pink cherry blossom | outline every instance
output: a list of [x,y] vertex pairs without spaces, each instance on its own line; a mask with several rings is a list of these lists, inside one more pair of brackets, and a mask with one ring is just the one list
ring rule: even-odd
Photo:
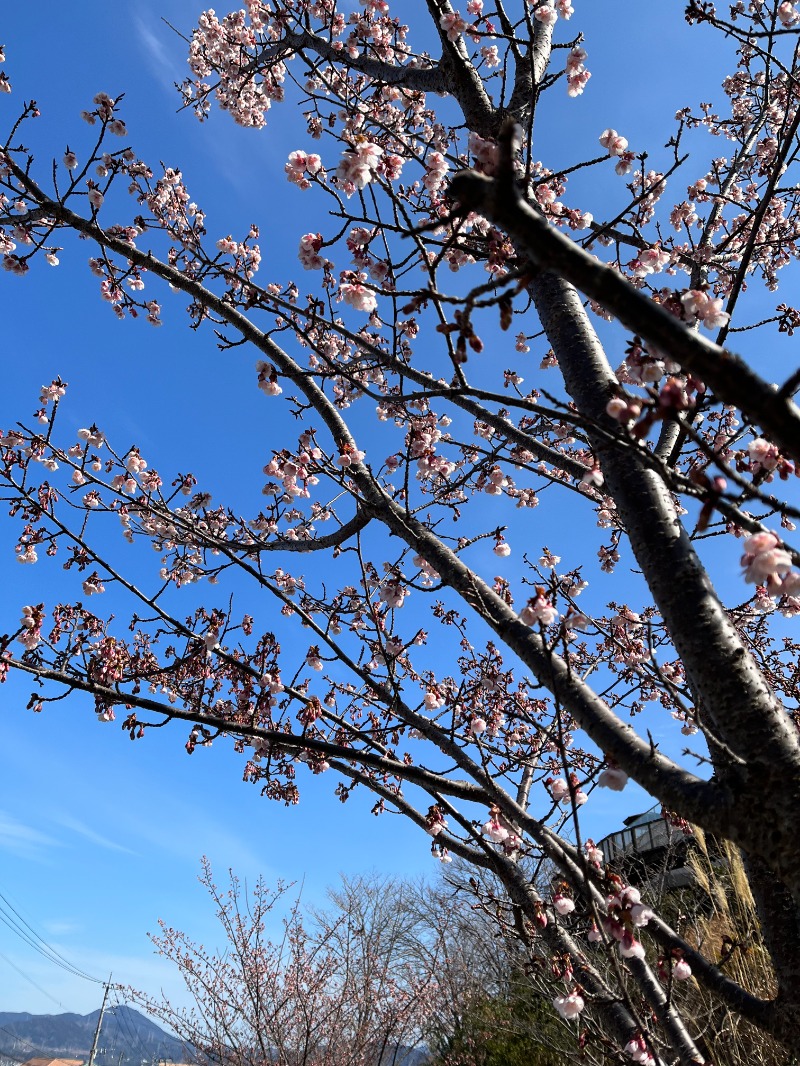
[[792,558],[788,551],[781,547],[777,536],[771,533],[763,532],[747,538],[744,543],[744,553],[740,562],[744,569],[744,580],[750,583],[761,584],[768,582],[776,583],[788,575],[792,567]]
[[329,261],[319,254],[321,248],[323,243],[323,239],[320,233],[313,234],[308,232],[301,238],[299,248],[298,256],[303,267],[307,270],[315,270],[330,266]]
[[360,282],[351,283],[345,282],[339,285],[339,292],[344,301],[357,310],[371,314],[377,307],[377,299],[375,293]]
[[319,155],[298,150],[289,153],[288,160],[284,168],[289,181],[297,185],[304,190],[312,187],[307,175],[313,176],[321,172],[322,168],[321,159]]
[[726,325],[730,319],[730,315],[722,310],[723,300],[719,298],[712,298],[705,292],[697,290],[690,290],[682,295],[681,300],[688,314],[692,315],[710,329],[718,329]]
[[337,464],[344,469],[348,468],[363,461],[366,453],[362,450],[357,449],[353,444],[347,444],[342,452],[337,459]]
[[601,146],[607,149],[610,156],[622,156],[626,151],[628,147],[628,141],[614,130],[609,128],[603,131],[599,139]]
[[575,991],[574,991],[565,996],[559,996],[554,999],[553,1004],[560,1016],[566,1020],[572,1020],[579,1016],[585,1006],[585,1000]]
[[275,396],[282,394],[282,389],[278,383],[278,374],[274,367],[270,364],[260,359],[256,364],[256,368],[258,375],[258,387],[268,395]]
[[671,258],[670,254],[662,249],[661,245],[657,244],[650,248],[642,249],[631,265],[634,275],[638,277],[644,277],[653,273],[659,273],[669,263]]
[[445,179],[450,168],[450,164],[441,152],[437,151],[433,151],[428,154],[425,161],[426,172],[422,180],[424,186],[431,196],[435,196],[441,187]]
[[95,572],[83,581],[82,586],[85,595],[90,595],[103,593],[105,588],[100,579],[98,574]]
[[566,72],[568,75],[577,73],[581,70],[587,57],[587,52],[580,46],[574,46],[567,55]]
[[363,141],[344,153],[337,168],[336,176],[349,198],[355,191],[362,189],[375,178],[377,168],[383,149],[375,143]]
[[541,4],[534,9],[534,17],[539,21],[547,25],[553,25],[556,21],[558,17],[558,11],[548,3]]
[[618,767],[608,766],[599,776],[597,783],[600,787],[604,787],[614,791],[622,791],[626,786],[628,779],[628,775]]
[[489,45],[487,46],[482,46],[480,51],[486,67],[491,68],[498,66],[500,63],[500,59],[497,45]]
[[640,1035],[631,1039],[624,1047],[624,1053],[641,1066],[655,1066],[655,1060],[652,1054],[649,1052],[647,1044],[642,1036]]
[[618,946],[619,953],[622,958],[632,958],[645,959],[645,950],[643,945],[633,937],[631,933],[625,932],[619,941]]
[[549,783],[549,787],[553,800],[558,803],[561,803],[569,800],[569,786],[567,782],[564,778],[557,778]]
[[566,916],[574,912],[575,908],[575,902],[570,898],[557,893],[553,898],[553,907],[560,916]]
[[381,587],[379,597],[389,607],[393,609],[398,609],[402,607],[405,600],[409,594],[409,590],[401,585],[399,580],[392,580],[384,583]]
[[749,444],[747,449],[754,474],[761,470],[772,471],[779,465],[780,453],[775,446],[763,438],[756,438]]
[[441,27],[445,32],[448,40],[452,42],[456,41],[461,34],[466,30],[468,25],[461,15],[456,12],[452,12],[441,15],[439,22]]
[[509,837],[509,833],[508,829],[504,827],[498,819],[492,818],[482,826],[482,834],[496,843],[504,843]]
[[426,829],[431,836],[435,837],[448,828],[448,823],[441,809],[436,804],[429,809],[425,819]]
[[443,706],[445,702],[444,696],[434,690],[430,689],[426,693],[423,701],[426,709],[431,710],[437,709]]
[[630,909],[630,916],[633,923],[637,928],[646,926],[654,916],[653,910],[642,903],[635,903]]
[[308,666],[315,671],[319,672],[323,670],[324,664],[319,654],[317,649],[310,649],[306,657],[306,661]]
[[587,52],[581,47],[576,45],[569,51],[566,67],[568,94],[571,98],[582,94],[591,75],[584,65],[587,58]]
[[540,623],[546,626],[551,624],[558,618],[558,612],[543,593],[539,593],[536,597],[529,599],[527,604],[519,613],[520,621],[527,625],[533,626]]
[[779,538],[774,534],[766,531],[754,534],[745,539],[743,546],[745,554],[756,555],[760,553],[777,547],[780,543]]
[[498,144],[493,140],[484,138],[472,130],[468,139],[469,152],[474,156],[478,168],[489,174],[493,173],[496,167],[499,156]]
[[792,564],[792,556],[783,548],[774,548],[767,551],[762,552],[752,558],[747,555],[743,556],[742,564],[745,568],[744,578],[748,583],[761,584],[772,579],[783,577],[790,571]]

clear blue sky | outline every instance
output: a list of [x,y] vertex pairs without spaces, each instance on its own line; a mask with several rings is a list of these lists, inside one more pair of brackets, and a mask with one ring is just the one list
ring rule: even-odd
[[[32,685],[14,678],[0,690],[0,890],[41,935],[87,972],[147,988],[175,987],[171,974],[153,956],[145,934],[162,917],[208,945],[216,940],[210,914],[196,879],[200,854],[207,853],[222,877],[230,865],[242,876],[305,880],[307,898],[315,900],[339,873],[375,868],[400,875],[434,874],[425,836],[396,817],[372,818],[365,797],[343,806],[334,800],[329,777],[304,783],[304,802],[291,811],[269,803],[240,781],[241,762],[223,745],[185,757],[180,730],[131,745],[115,726],[98,727],[89,707],[73,699],[36,716],[24,709]],[[59,374],[71,384],[64,418],[74,427],[98,420],[122,447],[135,442],[160,470],[192,469],[211,490],[237,500],[280,440],[269,434],[264,421],[278,416],[255,387],[252,357],[217,353],[211,335],[187,331],[181,304],[160,291],[166,325],[160,330],[128,321],[121,325],[97,296],[97,281],[85,268],[86,246],[70,247],[55,271],[39,262],[26,280],[0,275],[4,361],[0,428],[31,417],[40,386]],[[79,152],[88,132],[78,115],[97,91],[126,94],[123,113],[138,154],[182,169],[193,196],[209,212],[208,231],[218,237],[258,222],[271,277],[297,276],[297,238],[308,229],[309,202],[283,179],[287,153],[308,142],[290,105],[273,109],[265,132],[241,131],[219,113],[203,128],[188,113],[178,114],[174,83],[185,75],[185,46],[160,19],[162,15],[187,33],[200,9],[182,0],[141,0],[133,5],[84,0],[80,4],[9,5],[1,22],[14,94],[0,97],[0,115],[6,125],[24,99],[36,98],[43,113],[34,133],[42,163],[69,145]],[[592,79],[584,96],[543,119],[537,156],[553,169],[598,152],[597,137],[607,125],[619,129],[635,147],[661,152],[675,109],[700,99],[720,99],[720,69],[707,53],[708,35],[685,27],[681,5],[624,0],[576,0],[572,28],[585,30]],[[87,1011],[99,1006],[99,990],[46,963],[0,924],[0,1010]],[[7,611],[43,598],[65,580],[55,569],[19,568],[13,560],[13,537],[0,522],[0,572]],[[618,802],[606,793],[593,796],[587,829],[597,837],[617,827],[619,817],[649,804],[633,788]],[[608,167],[581,182],[582,206],[599,217],[619,186]],[[234,464],[216,416],[231,410],[244,428],[244,443]],[[405,0],[392,11],[413,23],[424,5]],[[536,543],[555,545],[557,534],[537,519]],[[24,971],[47,995],[33,987],[14,968]]]

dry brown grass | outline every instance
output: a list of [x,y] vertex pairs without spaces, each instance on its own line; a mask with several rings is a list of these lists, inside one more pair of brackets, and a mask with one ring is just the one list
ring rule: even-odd
[[[726,841],[710,844],[701,830],[695,829],[696,848],[690,851],[687,863],[695,875],[697,888],[682,898],[683,910],[695,910],[685,918],[684,936],[745,989],[761,998],[770,999],[776,994],[776,984],[769,955],[762,943],[756,907],[738,847]],[[723,1005],[692,978],[684,987],[675,989],[676,998],[704,1041],[708,1055],[717,1066],[785,1066],[790,1059],[784,1046],[759,1030]]]

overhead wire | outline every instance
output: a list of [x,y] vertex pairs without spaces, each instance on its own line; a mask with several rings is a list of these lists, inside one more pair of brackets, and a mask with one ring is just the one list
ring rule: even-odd
[[[149,1062],[153,1057],[151,1052],[146,1046],[124,1010],[118,1009],[128,1006],[120,999],[118,988],[112,988],[116,1000],[105,1013],[117,1022],[116,1033],[112,1036],[111,1047],[104,1049],[107,1056],[115,1057],[120,1036],[127,1042],[127,1048],[132,1049],[137,1045],[143,1059]],[[51,1059],[53,1056],[51,1051],[44,1051],[5,1027],[0,1026],[0,1030],[41,1057]],[[64,1006],[19,969],[10,959],[0,953],[0,956],[40,991],[64,1010]],[[14,1059],[20,1063],[27,1061],[3,1050],[0,1056]]]
[[3,1051],[0,1055],[1,1058],[5,1060],[9,1060],[17,1063],[21,1066],[28,1061],[28,1059],[24,1059],[18,1055],[14,1054],[13,1052]]
[[16,1034],[2,1026],[0,1026],[0,1030],[13,1038],[17,1042],[25,1045],[31,1050],[37,1053],[37,1055],[45,1057],[51,1057],[48,1053],[30,1043]]
[[[0,920],[13,932],[28,945],[53,964],[82,979],[102,985],[104,981],[88,974],[72,963],[53,947],[38,933],[32,927],[0,891]],[[12,912],[13,916],[7,912]]]
[[35,988],[58,1006],[65,1010],[64,1005],[52,995],[43,988],[27,974],[21,969],[7,956],[0,952],[0,957],[6,962],[21,976]]
[[[25,943],[48,961],[74,976],[103,986],[106,982],[87,973],[71,962],[39,934],[18,911],[2,892],[0,892],[0,920]],[[126,1039],[130,1042],[129,1046],[137,1045],[144,1059],[150,1061],[152,1055],[124,1010],[117,1012],[117,1008],[124,1008],[128,1007],[120,995],[120,987],[115,985],[112,989],[114,1000],[110,1013],[117,1023],[118,1031],[123,1032]],[[63,1009],[64,1005],[39,985],[6,956],[0,953],[1,957],[39,991]],[[2,1030],[43,1055],[48,1055],[0,1026]]]
[[[37,932],[4,894],[0,891],[0,921],[20,939],[47,961],[73,976],[100,985],[105,982],[88,974],[80,968],[72,963]],[[66,1008],[63,1004],[25,972],[5,954],[0,953],[0,957],[25,980],[65,1012]],[[1,1030],[28,1047],[38,1055],[47,1058],[53,1057],[50,1053],[43,1051],[0,1025]]]
[[118,1014],[115,1009],[128,1007],[122,1000],[119,987],[115,986],[113,990],[115,1001],[112,1008],[115,1012],[113,1016],[122,1030],[123,1028],[128,1038],[138,1045],[143,1057],[148,1060],[152,1058],[152,1053],[144,1044],[139,1034],[131,1023],[124,1009]]

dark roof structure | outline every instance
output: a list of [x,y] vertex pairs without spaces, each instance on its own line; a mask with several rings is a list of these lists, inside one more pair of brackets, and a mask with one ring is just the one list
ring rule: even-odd
[[686,865],[687,848],[691,837],[684,831],[671,825],[663,816],[661,807],[658,805],[645,812],[628,816],[623,822],[624,828],[608,835],[597,844],[604,854],[606,863],[627,878],[631,883],[642,884],[658,880],[662,888],[685,887],[693,883],[694,877]]
[[71,1059],[55,1057],[34,1057],[25,1061],[21,1066],[84,1066],[86,1059]]

